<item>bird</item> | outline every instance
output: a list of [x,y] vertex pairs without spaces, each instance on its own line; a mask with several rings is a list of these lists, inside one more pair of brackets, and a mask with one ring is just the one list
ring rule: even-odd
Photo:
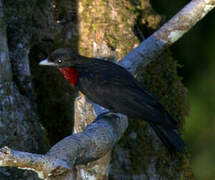
[[136,79],[134,77],[131,73],[121,66],[110,61],[82,56],[69,48],[59,48],[50,53],[47,59],[40,61],[39,65],[56,66],[60,70],[67,81],[75,88],[79,90],[94,102],[108,109],[112,112],[121,113],[126,115],[130,118],[144,120],[149,123],[149,124],[170,153],[174,154],[177,152],[184,152],[185,143],[178,133],[177,131],[178,127],[178,123],[163,106],[155,95],[145,86]]

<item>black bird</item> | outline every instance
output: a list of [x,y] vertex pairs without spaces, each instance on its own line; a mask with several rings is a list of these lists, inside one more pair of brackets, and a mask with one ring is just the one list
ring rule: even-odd
[[183,152],[185,144],[176,131],[178,127],[177,123],[159,102],[156,96],[147,88],[139,82],[124,68],[112,62],[94,58],[90,58],[82,56],[74,52],[73,50],[65,48],[60,48],[51,53],[47,59],[40,62],[41,65],[57,66],[72,86],[76,87],[94,102],[108,109],[113,112],[117,112],[125,114],[136,119],[142,119],[148,122],[166,147],[170,153]]

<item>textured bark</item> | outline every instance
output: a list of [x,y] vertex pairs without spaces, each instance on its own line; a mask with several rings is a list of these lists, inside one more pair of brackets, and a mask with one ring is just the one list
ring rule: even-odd
[[128,69],[131,73],[135,73],[137,66],[141,65],[145,66],[155,59],[168,47],[174,43],[180,38],[187,32],[209,12],[215,7],[215,0],[193,0],[189,3],[173,17],[158,30],[140,44],[136,49],[129,53],[121,60],[120,64]]
[[[27,28],[26,24],[21,27],[17,25],[18,21],[21,24],[27,22],[24,20],[20,22],[18,20],[28,17],[30,12],[33,8],[25,7],[28,11],[22,12],[18,10],[17,6],[26,6],[25,2],[17,2],[12,4],[15,6],[10,6],[11,1],[1,1],[0,2],[0,48],[0,84],[1,88],[0,95],[0,125],[1,123],[0,132],[0,146],[6,145],[16,149],[33,152],[44,152],[44,144],[43,137],[33,103],[32,98],[32,88],[30,78],[30,74],[28,61],[29,41],[30,32],[24,32],[25,28]],[[32,178],[35,176],[27,176],[23,171],[5,168],[1,168],[0,179],[25,179]],[[27,3],[33,5],[34,1]],[[24,40],[27,44],[21,44]],[[22,90],[18,88],[22,86]],[[14,65],[16,61],[17,65]]]
[[[0,75],[2,96],[0,96],[2,104],[1,110],[2,130],[1,139],[6,140],[2,144],[21,149],[33,152],[37,151],[43,143],[39,143],[40,137],[35,134],[41,134],[35,111],[28,58],[30,46],[31,33],[34,32],[31,55],[32,60],[40,59],[38,53],[47,53],[58,47],[68,46],[80,50],[81,54],[114,59],[120,59],[138,45],[140,39],[147,35],[143,29],[149,29],[152,33],[158,26],[160,17],[153,12],[148,1],[143,0],[133,1],[126,0],[112,1],[71,1],[67,0],[55,1],[42,1],[38,0],[34,15],[34,25],[31,27],[31,15],[34,3],[33,1],[19,1],[5,0],[5,6],[7,29],[4,23],[0,28],[0,45],[1,70]],[[112,160],[110,164],[110,150],[107,154],[101,148],[96,158],[90,148],[88,149],[90,156],[89,161],[104,156],[100,159],[85,165],[76,166],[73,176],[68,176],[63,179],[85,179],[89,178],[98,179],[106,179],[109,173],[109,179],[193,179],[187,155],[181,155],[171,158],[147,124],[141,120],[135,121],[130,120],[129,128],[126,134],[112,152]],[[146,68],[138,68],[137,77],[148,85],[159,98],[164,105],[182,125],[184,116],[187,112],[186,90],[177,74],[175,63],[168,53],[159,55],[168,46],[178,38],[196,22],[191,20],[188,26],[180,24],[183,32],[179,31],[176,25],[179,19],[173,18],[167,31],[160,30],[140,45],[141,52],[134,51],[124,58],[120,63],[133,73],[144,58],[143,66],[159,56],[159,62],[152,63]],[[53,143],[57,141],[55,137],[59,138],[66,134],[62,131],[67,123],[67,133],[72,131],[71,114],[73,96],[70,89],[56,70],[39,70],[33,62],[34,74],[39,82],[43,82],[47,94],[39,91],[38,99],[40,116],[47,128]],[[106,111],[90,102],[82,95],[76,99],[74,133],[82,132],[89,123],[95,128],[92,122],[99,113]],[[51,149],[48,155],[64,159],[69,155],[63,148],[71,149],[67,141],[71,137],[67,137]],[[214,1],[207,0],[203,1],[195,0],[192,7],[199,4],[206,4],[205,8],[198,6],[197,21],[214,7]],[[49,127],[49,120],[61,120],[62,127],[53,126]],[[147,47],[148,42],[150,51],[144,51],[141,47]],[[10,177],[14,179],[25,178],[19,175]],[[184,13],[188,12],[193,8],[185,8]],[[55,96],[46,97],[51,91]],[[8,176],[8,172],[3,169],[2,173]],[[85,136],[81,140],[92,140]],[[188,21],[192,14],[187,13]],[[199,12],[203,12],[203,16],[198,16]],[[42,90],[40,83],[35,83]],[[13,126],[14,121],[19,126]],[[86,132],[90,130],[94,129],[86,128]],[[0,10],[1,20],[3,15]],[[7,42],[7,31],[8,33],[8,45]],[[76,14],[79,18],[79,25]],[[41,81],[41,76],[45,77]],[[80,48],[77,44],[78,39]]]
[[38,176],[43,179],[46,179],[52,176],[55,176],[63,174],[68,174],[72,169],[67,162],[64,161],[53,157],[37,154],[12,150],[7,147],[5,147],[0,149],[0,165],[2,166],[19,167],[20,169],[24,169],[31,170],[37,172]]
[[[87,126],[83,132],[77,133],[67,137],[63,139],[52,147],[46,155],[35,154],[26,152],[22,152],[13,150],[6,147],[0,149],[0,166],[18,167],[21,169],[26,169],[31,170],[36,172],[40,178],[45,179],[60,180],[60,179],[64,180],[72,177],[75,179],[80,179],[84,178],[89,177],[96,179],[103,179],[103,177],[108,175],[107,170],[109,164],[110,156],[110,152],[115,144],[122,136],[127,127],[128,124],[126,116],[122,115],[118,113],[105,113],[105,114],[98,116],[96,120],[88,126]],[[96,105],[97,112],[102,112],[99,109],[98,105]],[[74,166],[79,167],[77,172],[74,170]],[[87,167],[83,165],[88,163]],[[94,160],[99,159],[98,162]],[[99,162],[100,166],[97,166]]]
[[[119,114],[113,114],[113,116],[109,115],[106,120],[107,122],[100,121],[98,124],[94,122],[99,126],[90,128],[92,130],[87,135],[88,143],[92,143],[87,146],[83,146],[88,149],[84,149],[84,154],[81,153],[84,159],[90,159],[85,157],[87,156],[90,157],[89,154],[93,154],[90,156],[98,160],[87,163],[87,165],[82,165],[76,166],[76,179],[107,179],[109,171],[109,167],[111,155],[111,151],[116,142],[118,141],[127,128],[127,117]],[[97,116],[103,113],[107,113],[107,109],[105,109],[100,106],[88,101],[84,95],[80,95],[80,96],[76,98],[75,105],[75,117],[74,132],[77,133],[84,131],[84,135],[89,128],[86,128],[87,125],[92,123]],[[111,124],[107,127],[108,122]],[[91,142],[91,138],[93,139],[93,143]],[[110,130],[113,133],[109,133]],[[87,143],[82,143],[85,144]],[[81,163],[76,163],[79,164]]]

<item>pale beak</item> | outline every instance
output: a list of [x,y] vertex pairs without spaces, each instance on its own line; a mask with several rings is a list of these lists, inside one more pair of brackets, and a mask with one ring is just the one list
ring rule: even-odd
[[53,66],[57,66],[57,64],[52,62],[49,62],[48,59],[43,59],[45,60],[40,61],[39,65]]

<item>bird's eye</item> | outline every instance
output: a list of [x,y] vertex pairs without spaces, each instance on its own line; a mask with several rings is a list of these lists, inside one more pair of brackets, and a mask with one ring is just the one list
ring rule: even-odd
[[60,59],[59,58],[58,63],[62,63],[62,60]]

